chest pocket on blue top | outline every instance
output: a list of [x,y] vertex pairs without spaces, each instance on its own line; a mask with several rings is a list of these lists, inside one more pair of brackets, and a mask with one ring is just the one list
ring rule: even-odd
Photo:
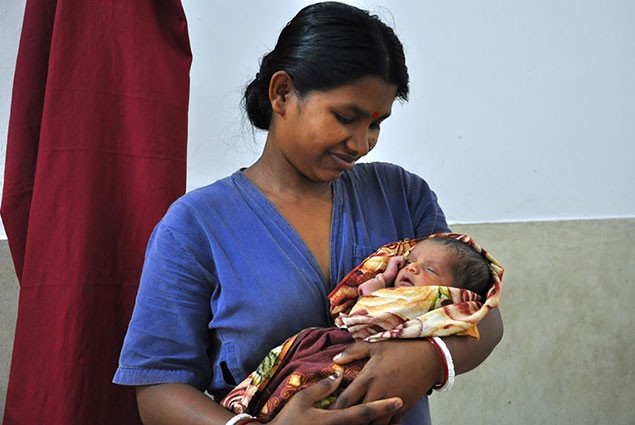
[[353,252],[354,256],[353,261],[353,266],[352,268],[356,267],[365,259],[371,254],[376,251],[377,247],[371,247],[360,245],[353,245]]

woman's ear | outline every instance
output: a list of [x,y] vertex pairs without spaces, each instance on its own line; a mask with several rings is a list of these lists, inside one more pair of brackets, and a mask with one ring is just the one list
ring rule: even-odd
[[294,95],[295,91],[291,77],[286,71],[278,71],[272,75],[269,87],[269,99],[271,103],[273,113],[283,115],[288,105],[289,97]]

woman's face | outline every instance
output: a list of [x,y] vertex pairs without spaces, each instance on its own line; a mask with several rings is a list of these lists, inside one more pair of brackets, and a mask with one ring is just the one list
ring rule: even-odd
[[352,168],[357,160],[366,155],[376,145],[379,135],[381,122],[389,116],[396,93],[396,86],[388,84],[378,77],[364,77],[354,83],[325,91],[312,91],[301,97],[294,91],[288,98],[284,114],[277,116],[273,132],[278,149],[288,165],[307,179],[318,182],[334,181],[341,173]]
[[450,249],[443,245],[429,240],[425,240],[418,243],[405,257],[406,265],[400,269],[395,280],[394,287],[414,286],[453,286],[453,278],[451,266],[453,259]]

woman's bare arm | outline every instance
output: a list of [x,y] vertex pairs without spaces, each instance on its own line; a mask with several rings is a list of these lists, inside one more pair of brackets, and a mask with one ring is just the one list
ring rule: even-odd
[[[137,400],[142,421],[147,425],[223,425],[235,414],[225,409],[197,389],[188,385],[179,383],[170,383],[137,387]],[[403,402],[397,398],[384,398],[337,411],[319,409],[314,407],[316,402],[323,399],[336,390],[341,382],[341,377],[334,376],[323,380],[310,387],[295,394],[270,424],[275,425],[291,424],[298,425],[312,425],[316,424],[333,425],[343,424],[352,425],[368,425],[374,420],[384,420],[393,416],[402,406]]]
[[189,385],[180,383],[161,384],[137,387],[137,401],[140,415],[143,423],[147,425],[162,425],[179,424],[204,425],[224,424],[234,415],[197,389]]
[[459,336],[452,336],[443,338],[452,355],[456,373],[458,374],[467,372],[475,368],[483,362],[491,353],[503,337],[503,321],[499,309],[497,308],[492,310],[479,322],[478,327],[480,335],[479,341],[469,337]]

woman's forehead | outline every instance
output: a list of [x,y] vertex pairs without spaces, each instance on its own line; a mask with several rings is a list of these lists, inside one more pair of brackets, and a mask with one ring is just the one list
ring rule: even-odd
[[305,101],[316,100],[338,107],[348,109],[353,112],[365,115],[372,116],[377,112],[377,116],[387,116],[390,114],[392,105],[396,97],[397,86],[387,83],[379,77],[365,77],[350,83],[326,90],[315,90],[306,94]]

